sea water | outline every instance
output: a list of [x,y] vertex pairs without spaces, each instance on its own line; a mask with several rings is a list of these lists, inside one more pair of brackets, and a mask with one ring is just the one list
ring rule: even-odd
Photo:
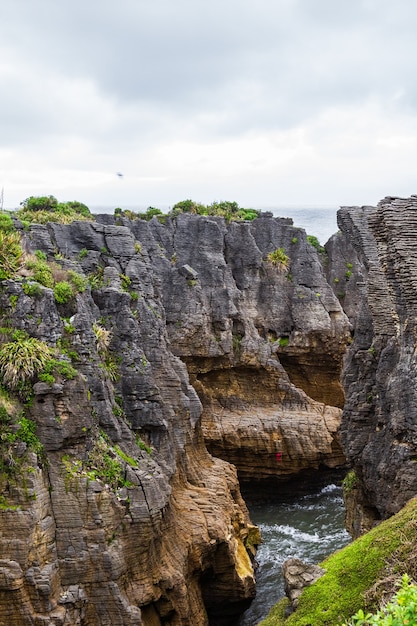
[[307,234],[316,236],[322,245],[326,243],[330,237],[338,231],[337,218],[337,207],[317,208],[308,207],[304,208],[270,207],[266,207],[261,210],[268,210],[272,212],[275,217],[289,217],[293,219],[294,226],[304,228]]
[[245,613],[239,622],[239,626],[253,626],[266,617],[269,611],[278,600],[285,596],[282,566],[286,559],[294,557],[315,565],[338,549],[349,543],[350,537],[344,528],[344,510],[341,486],[333,483],[298,497],[284,500],[251,505],[247,502],[252,522],[261,529],[262,543],[258,549],[256,559],[258,566],[256,575],[257,583],[257,594],[251,606]]

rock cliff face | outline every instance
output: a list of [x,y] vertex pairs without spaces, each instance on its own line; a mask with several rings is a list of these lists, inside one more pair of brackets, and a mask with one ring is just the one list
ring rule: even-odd
[[[172,260],[159,271],[162,278],[162,298],[172,350],[187,366],[191,381],[203,404],[202,427],[207,446],[213,455],[235,463],[241,481],[263,480],[270,477],[286,477],[307,469],[340,466],[345,461],[336,435],[344,397],[340,377],[342,357],[350,334],[349,323],[326,281],[317,252],[307,241],[304,231],[294,228],[289,220],[263,217],[251,222],[226,224],[220,219],[182,215],[173,223],[163,226],[155,222],[133,224],[135,236],[142,241],[159,243],[164,257]],[[268,261],[268,254],[282,248],[288,256],[287,263],[275,265]]]
[[338,214],[338,221],[342,234],[337,234],[328,247],[332,276],[336,276],[348,257],[352,273],[346,290],[347,310],[354,320],[355,328],[354,341],[347,354],[343,377],[346,399],[341,426],[341,437],[344,450],[356,473],[348,504],[348,520],[352,533],[356,535],[373,525],[378,520],[396,513],[416,492],[417,478],[417,400],[416,381],[417,257],[415,250],[417,227],[417,196],[406,199],[387,197],[375,207],[343,207]]
[[[38,457],[17,444],[10,448],[10,465],[20,458],[19,480],[3,471],[0,516],[0,622],[10,624],[78,625],[87,626],[230,625],[252,599],[255,589],[251,558],[259,539],[240,494],[235,465],[241,480],[283,478],[318,466],[337,467],[345,462],[337,436],[343,396],[338,374],[351,327],[325,278],[316,250],[306,242],[305,232],[294,228],[289,221],[265,216],[250,223],[225,224],[222,219],[182,215],[163,224],[102,215],[93,223],[33,225],[23,236],[27,252],[41,250],[55,266],[55,275],[73,270],[90,278],[88,289],[63,304],[57,304],[51,288],[37,287],[28,279],[3,281],[0,296],[1,327],[23,330],[57,350],[61,361],[73,363],[78,375],[36,381],[24,414],[35,422],[44,453]],[[268,253],[284,247],[287,257],[278,266],[268,261]]]

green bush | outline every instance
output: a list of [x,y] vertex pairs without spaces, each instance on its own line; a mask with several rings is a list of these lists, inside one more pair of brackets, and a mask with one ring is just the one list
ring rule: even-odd
[[58,204],[58,200],[54,196],[50,195],[51,196],[31,196],[19,204],[25,210],[30,212],[45,211],[53,211],[57,208]]
[[26,335],[21,332],[13,334],[13,341],[4,343],[0,347],[0,373],[3,379],[3,384],[7,387],[13,390],[26,383],[45,368],[52,355],[50,348],[47,344],[35,338]]
[[281,267],[283,268],[288,267],[289,263],[289,257],[286,253],[284,248],[281,247],[271,252],[267,255],[267,260],[273,265],[277,267]]
[[38,223],[45,224],[49,222],[70,223],[75,220],[91,220],[93,217],[87,206],[77,201],[72,201],[61,203],[53,196],[40,196],[42,197],[31,196],[21,203],[21,208],[16,212],[16,216],[22,221],[26,223]]
[[39,283],[46,287],[51,288],[54,286],[54,280],[51,268],[45,260],[40,259],[36,259],[31,258],[26,261],[25,265],[27,269],[32,271],[34,280]]
[[37,454],[41,454],[43,450],[43,446],[36,435],[36,424],[31,420],[23,416],[22,415],[18,421],[18,429],[15,433],[11,433],[9,437],[9,442],[11,443],[20,440],[27,444],[29,449]]
[[134,485],[125,479],[125,464],[137,466],[137,461],[124,453],[118,446],[112,446],[110,440],[102,431],[99,436],[95,439],[94,444],[88,455],[88,457],[85,462],[65,454],[62,459],[65,474],[64,479],[68,489],[70,481],[77,481],[83,476],[95,480],[100,480],[108,485],[111,489],[116,490],[125,487],[130,487]]
[[78,293],[83,293],[86,289],[88,284],[88,280],[85,277],[78,273],[72,270],[68,270],[68,277],[70,282]]
[[55,301],[59,304],[65,304],[69,302],[74,295],[74,291],[72,286],[69,282],[65,281],[57,282],[54,288],[54,295]]
[[21,265],[23,255],[23,251],[20,244],[20,236],[17,232],[0,230],[0,280],[4,280],[13,277]]
[[46,261],[47,259],[47,254],[40,250],[36,250],[35,253],[34,253],[37,259],[40,260]]
[[24,292],[27,296],[32,297],[41,296],[42,292],[40,285],[36,282],[28,282],[22,284],[22,288]]
[[307,235],[307,240],[319,253],[323,253],[325,252],[325,248],[321,245],[317,237],[313,235]]
[[226,221],[243,220],[252,220],[259,216],[259,211],[253,209],[240,207],[237,202],[229,201],[214,202],[209,205],[205,205],[195,202],[191,199],[187,199],[179,202],[174,205],[171,212],[173,216],[179,215],[181,213],[191,213],[201,215],[219,216],[224,218]]
[[13,221],[11,217],[8,213],[2,212],[0,212],[0,230],[4,232],[10,232],[14,231],[14,226]]

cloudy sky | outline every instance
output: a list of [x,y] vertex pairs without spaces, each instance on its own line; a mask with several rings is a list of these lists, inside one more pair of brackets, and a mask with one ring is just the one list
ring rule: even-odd
[[0,183],[6,207],[15,207],[28,196],[53,194],[60,200],[79,200],[91,206],[170,206],[187,197],[207,204],[215,200],[234,200],[243,206],[329,206],[375,204],[386,195],[406,196],[417,192],[417,2],[411,0],[172,0],[0,0]]

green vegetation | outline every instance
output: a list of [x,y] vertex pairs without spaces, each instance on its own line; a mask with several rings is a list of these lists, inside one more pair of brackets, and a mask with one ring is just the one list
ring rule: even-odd
[[140,449],[146,451],[150,456],[152,453],[152,448],[145,443],[139,436],[140,435],[136,435],[136,444]]
[[35,252],[34,254],[37,259],[40,260],[46,261],[47,259],[47,254],[40,250],[35,250]]
[[98,366],[102,369],[112,382],[116,382],[120,378],[119,367],[122,358],[111,353],[109,349],[112,333],[97,322],[94,322],[93,327],[93,331],[95,335],[97,351],[102,361]]
[[13,277],[18,270],[22,262],[23,256],[23,251],[20,244],[20,237],[19,233],[12,231],[12,232],[0,230],[0,280],[4,280]]
[[104,285],[104,269],[102,266],[98,266],[95,272],[92,273],[88,275],[87,279],[91,287],[91,289],[99,289],[106,285]]
[[86,289],[88,285],[88,281],[85,277],[78,273],[70,269],[67,273],[68,277],[68,281],[72,284],[76,292],[83,293]]
[[233,351],[235,352],[240,350],[243,337],[241,334],[233,334],[232,337],[232,343]]
[[287,268],[289,264],[289,257],[286,253],[284,248],[281,247],[271,252],[267,255],[267,259],[270,264],[279,268]]
[[307,240],[318,252],[322,254],[325,253],[325,248],[320,243],[317,237],[313,235],[307,235]]
[[176,203],[173,207],[171,213],[174,216],[179,215],[181,213],[191,213],[201,215],[219,216],[225,218],[226,221],[233,221],[252,220],[259,216],[259,211],[253,209],[240,207],[235,201],[228,201],[214,202],[209,205],[204,205],[189,199]]
[[289,337],[280,337],[278,342],[280,347],[286,347],[289,343]]
[[[21,480],[21,469],[26,457],[20,453],[16,456],[15,451],[16,444],[22,442],[26,444],[28,451],[35,452],[38,456],[43,456],[43,447],[36,434],[36,424],[25,416],[21,406],[16,399],[12,398],[4,387],[0,387],[0,489],[4,492],[10,482],[19,477],[19,483]],[[0,509],[16,510],[17,507],[10,507],[5,497],[3,495],[0,501]]]
[[32,196],[20,203],[22,208],[16,211],[16,217],[26,224],[35,223],[46,224],[47,222],[70,223],[76,220],[92,220],[93,217],[87,206],[77,201],[60,202],[53,196],[44,196],[40,197]]
[[349,280],[352,275],[353,264],[349,262],[346,263],[347,271],[345,272],[345,276],[346,280]]
[[170,213],[164,214],[159,208],[149,207],[145,212],[137,213],[129,210],[115,209],[114,213],[116,217],[125,217],[132,220],[141,219],[148,221],[155,217],[163,224],[169,215],[174,217],[184,213],[189,213],[208,216],[219,216],[225,218],[226,221],[245,220],[252,220],[259,216],[259,211],[249,208],[242,208],[236,202],[230,201],[213,202],[211,205],[205,205],[189,199],[178,202],[174,205]]
[[92,447],[88,455],[87,459],[83,461],[72,456],[66,455],[62,456],[62,463],[67,491],[75,483],[76,487],[82,477],[92,480],[99,480],[105,483],[114,491],[124,487],[133,487],[134,485],[126,479],[126,465],[136,468],[139,464],[138,460],[128,455],[117,445],[113,445],[107,436],[104,432],[99,432],[94,439]]
[[128,292],[131,284],[131,280],[127,275],[121,274],[119,275],[121,282],[121,289]]
[[47,261],[31,257],[26,260],[25,265],[26,269],[31,270],[33,279],[37,282],[44,286],[49,288],[53,288],[54,284],[54,279],[51,266],[47,262]]
[[107,355],[111,339],[111,331],[106,329],[95,321],[92,328],[96,338],[97,351],[101,357],[105,357]]
[[55,284],[54,289],[54,295],[55,301],[59,304],[66,304],[74,295],[73,286],[67,281],[60,281]]
[[350,470],[346,475],[342,483],[343,491],[345,495],[348,495],[356,485],[357,483],[357,478],[356,474],[354,470]]
[[120,357],[115,357],[111,354],[107,354],[104,359],[103,362],[98,365],[106,374],[112,382],[116,382],[120,379],[119,366],[119,361]]
[[1,338],[6,340],[0,346],[0,376],[4,387],[19,394],[23,399],[31,396],[32,382],[36,379],[50,383],[54,382],[56,375],[65,379],[72,379],[78,374],[68,361],[42,341],[28,335],[25,331],[16,330],[10,329],[0,329]]
[[390,602],[379,610],[373,615],[370,613],[365,614],[361,608],[351,619],[346,626],[394,626],[413,625],[417,624],[417,585],[411,582],[407,574],[404,574],[401,579],[399,589]]
[[38,373],[42,371],[52,356],[51,350],[47,344],[37,339],[28,336],[21,331],[17,331],[13,334],[12,341],[4,343],[0,346],[0,374],[3,380],[3,384],[11,390],[17,389],[31,379]]
[[[379,607],[383,590],[391,582],[392,594],[395,590],[395,581],[405,573],[411,576],[416,576],[417,499],[413,499],[396,515],[385,521],[346,547],[332,555],[321,564],[327,573],[310,587],[306,588],[300,598],[297,610],[285,619],[285,611],[288,604],[288,599],[281,600],[271,611],[267,618],[261,622],[262,626],[333,626],[347,620],[358,611],[375,611]],[[383,624],[402,624],[403,622],[377,622]],[[384,582],[383,586],[378,586],[378,581]]]
[[14,227],[13,221],[11,217],[8,213],[2,212],[0,212],[0,231],[7,232],[11,232],[15,230]]
[[27,257],[25,264],[26,269],[30,271],[32,275],[31,277],[37,284],[37,286],[30,282],[24,283],[22,288],[28,296],[39,295],[41,292],[39,285],[53,289],[55,300],[58,304],[65,304],[77,293],[81,293],[85,291],[89,283],[85,277],[78,273],[72,270],[67,271],[63,269],[56,263],[46,261],[44,253],[36,250],[35,255]]

